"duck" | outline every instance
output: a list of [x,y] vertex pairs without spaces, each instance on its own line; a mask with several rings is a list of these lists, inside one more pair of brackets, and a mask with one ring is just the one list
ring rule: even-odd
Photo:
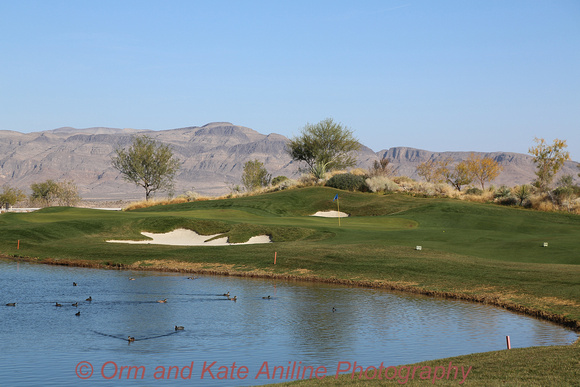
[[262,299],[271,299],[271,296],[269,295],[266,297],[262,297]]
[[131,277],[127,278],[132,281],[133,280],[135,280],[135,278]]
[[73,286],[77,286],[77,283],[75,282],[73,282]]
[[79,315],[81,314],[79,310],[76,314],[75,312],[75,316],[81,316]]
[[229,298],[230,294],[229,290],[227,293],[221,295],[227,297]]
[[337,310],[334,306],[332,309],[333,314],[336,310]]
[[73,305],[71,306],[78,307],[78,302],[76,302],[72,304]]
[[182,330],[184,330],[184,326],[175,326],[175,331]]
[[61,304],[57,302],[55,304],[56,307],[62,307],[62,304]]
[[16,306],[16,303],[7,303],[6,306]]
[[237,296],[232,297],[234,298],[229,298],[228,296],[228,300],[231,300],[235,302],[236,300],[237,302]]
[[197,278],[195,277],[189,277],[186,279],[194,280]]
[[167,299],[166,298],[162,300],[157,300],[158,303],[167,303]]
[[134,342],[135,340],[135,338],[130,336],[128,336],[128,342]]
[[92,301],[92,296],[90,296],[85,300],[88,301],[90,301],[88,302]]

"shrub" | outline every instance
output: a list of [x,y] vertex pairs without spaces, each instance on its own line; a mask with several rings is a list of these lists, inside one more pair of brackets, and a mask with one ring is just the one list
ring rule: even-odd
[[519,201],[516,197],[512,196],[504,196],[498,198],[497,202],[502,205],[506,205],[510,206],[517,205]]
[[532,187],[528,185],[524,184],[524,185],[518,187],[514,187],[514,195],[518,200],[519,198],[519,205],[523,205],[524,201],[528,199],[531,195],[532,191]]
[[364,191],[369,190],[365,182],[365,178],[362,176],[353,175],[349,173],[342,174],[336,175],[331,178],[326,182],[326,186],[327,186],[343,190],[356,191]]
[[290,179],[287,178],[278,184],[277,183],[276,189],[278,190],[282,190],[295,186],[299,184],[296,180]]
[[385,176],[377,175],[365,180],[366,184],[370,190],[370,191],[374,192],[391,191],[399,191],[399,185],[395,183]]
[[271,185],[275,186],[289,179],[285,176],[276,176],[278,177],[274,177],[271,182]]
[[393,181],[398,184],[407,183],[412,183],[416,181],[407,176],[396,176],[392,178],[392,182]]
[[200,196],[197,192],[190,190],[192,191],[188,191],[183,194],[178,196],[177,199],[184,199],[188,202],[192,202],[197,200]]
[[465,192],[465,194],[470,195],[481,195],[483,194],[483,190],[480,189],[475,187],[474,187],[467,189]]
[[459,195],[459,191],[455,190],[454,188],[447,184],[441,183],[435,183],[437,184],[433,184],[433,188],[437,196],[455,197]]
[[505,198],[510,196],[511,194],[511,189],[505,185],[502,185],[495,191],[494,196],[497,198]]
[[368,171],[361,168],[355,168],[349,171],[350,174],[359,176],[363,176],[367,177],[368,175]]

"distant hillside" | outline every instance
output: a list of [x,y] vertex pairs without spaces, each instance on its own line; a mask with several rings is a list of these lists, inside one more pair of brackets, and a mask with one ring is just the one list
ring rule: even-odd
[[[257,159],[263,162],[273,176],[283,175],[295,178],[299,176],[298,165],[283,151],[288,138],[277,134],[264,135],[246,127],[220,122],[202,126],[159,131],[106,128],[101,127],[84,129],[64,128],[32,133],[22,133],[11,131],[0,131],[0,185],[7,183],[28,191],[30,184],[48,179],[60,180],[67,179],[73,180],[78,185],[82,197],[88,199],[141,199],[144,195],[141,189],[123,180],[116,170],[111,167],[110,160],[115,148],[130,145],[131,136],[138,133],[146,134],[173,147],[175,155],[183,162],[176,183],[176,195],[191,189],[206,195],[219,195],[229,192],[229,187],[240,183],[244,163],[249,160]],[[450,156],[457,160],[467,157],[470,152],[451,152],[437,153],[410,148],[393,148],[374,153],[370,148],[363,147],[359,153],[359,167],[368,168],[374,160],[384,156],[389,157],[400,174],[416,178],[415,169],[420,162],[430,159]],[[495,152],[487,154],[500,162],[505,169],[495,183],[512,185],[530,182],[534,177],[534,168],[530,156],[516,153]],[[576,163],[568,162],[562,172],[577,175]]]

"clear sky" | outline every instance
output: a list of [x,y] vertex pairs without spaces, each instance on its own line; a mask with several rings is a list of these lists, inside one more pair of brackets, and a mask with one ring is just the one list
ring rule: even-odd
[[376,151],[397,145],[439,151],[508,151],[526,153],[536,137],[566,139],[573,159],[580,162],[580,1],[491,0],[477,1],[386,0],[382,1],[248,1],[140,0],[58,1],[0,0],[0,130],[31,132],[67,126],[82,128],[98,126],[162,130],[225,121],[264,132],[295,136],[305,124],[331,117],[352,129],[360,142]]

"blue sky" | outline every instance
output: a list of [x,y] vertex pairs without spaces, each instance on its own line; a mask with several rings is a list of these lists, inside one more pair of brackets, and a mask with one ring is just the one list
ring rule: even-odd
[[580,162],[580,1],[426,1],[176,1],[26,1],[0,0],[0,130],[31,132],[67,126],[82,128],[97,126],[162,130],[225,121],[252,128],[262,133],[298,134],[303,125],[331,117],[352,129],[361,142],[376,151],[395,146],[406,146],[436,151],[457,150],[527,152],[535,137],[566,139],[573,159]]

